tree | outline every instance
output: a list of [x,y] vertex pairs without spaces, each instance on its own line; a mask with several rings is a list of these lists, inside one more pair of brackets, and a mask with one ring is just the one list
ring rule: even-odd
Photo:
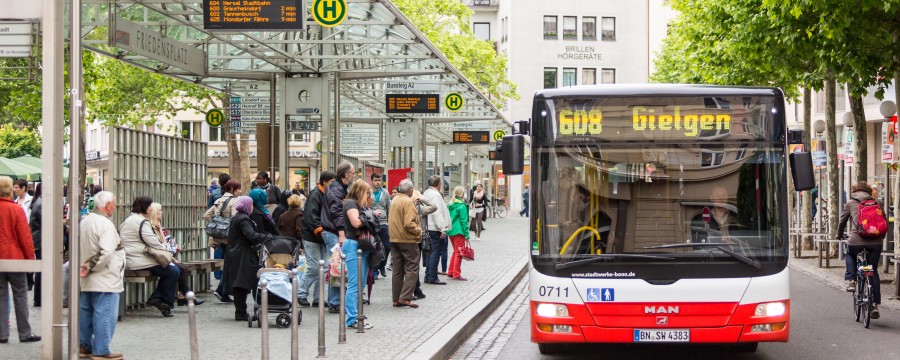
[[29,128],[17,128],[12,125],[0,125],[0,157],[13,158],[28,155],[39,157],[41,153],[41,145],[40,136]]
[[453,65],[500,109],[510,99],[519,99],[515,85],[507,76],[507,58],[497,53],[492,43],[475,38],[470,25],[472,11],[463,2],[456,0],[394,0],[393,2],[401,11],[435,46]]

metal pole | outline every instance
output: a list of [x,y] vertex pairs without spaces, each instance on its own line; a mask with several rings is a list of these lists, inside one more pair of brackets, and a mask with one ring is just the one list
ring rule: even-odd
[[[64,183],[59,164],[63,162],[61,154],[63,121],[62,94],[58,89],[62,89],[63,52],[59,50],[63,47],[63,0],[44,0],[43,67],[44,71],[43,92],[43,155],[43,169],[44,181],[50,186],[45,186],[42,214],[44,219],[58,219],[62,217],[62,207],[58,200],[62,198],[60,185]],[[83,154],[81,144],[82,104],[80,91],[82,87],[81,19],[81,0],[73,0],[71,9],[70,80],[70,184],[71,201],[69,208],[70,267],[69,320],[69,359],[76,360],[79,356],[80,260],[80,240],[81,169],[80,165]],[[61,300],[55,290],[61,288],[61,278],[57,276],[62,259],[62,252],[58,239],[63,238],[62,229],[51,221],[43,223],[42,242],[42,275],[43,281],[42,298],[45,302],[41,311],[44,324],[49,320],[54,324],[62,324]],[[58,328],[53,328],[51,340],[46,338],[47,327],[43,326],[45,338],[42,348],[42,358],[62,359],[62,335]]]
[[333,138],[334,144],[333,165],[332,169],[336,169],[340,161],[340,143],[339,139],[340,125],[340,80],[339,73],[335,73],[334,76],[334,121]]
[[195,301],[195,293],[192,291],[188,291],[185,295],[188,303],[189,321],[189,331],[191,354],[191,360],[199,360],[199,350],[197,334],[197,329]]
[[[345,270],[343,276],[340,277],[340,286],[339,297],[340,301],[339,312],[339,333],[338,344],[342,344],[346,343],[346,310],[345,306],[346,302],[346,272]],[[341,269],[346,270],[346,255],[341,252]]]
[[421,169],[421,176],[420,180],[421,184],[421,188],[423,192],[427,189],[427,173],[426,169],[427,163],[427,141],[426,143],[427,136],[426,123],[425,119],[422,119],[421,130],[421,146],[420,151],[421,152],[417,151],[418,158],[421,159],[420,165]]
[[325,299],[327,298],[327,294],[325,291],[325,260],[319,260],[319,282],[320,298],[319,305],[318,328],[318,358],[324,358],[326,349],[325,342]]
[[276,96],[277,92],[276,85],[276,79],[277,75],[273,73],[270,78],[270,84],[269,88],[270,94],[269,113],[270,111],[269,120],[270,129],[269,134],[269,164],[266,164],[273,183],[276,177],[275,171],[277,166],[275,159],[278,149],[276,149],[275,142],[276,138],[280,137],[280,131],[276,132]]
[[261,308],[258,320],[261,325],[261,337],[262,335],[261,344],[261,356],[262,360],[268,360],[269,356],[269,345],[268,306],[268,292],[267,287],[268,281],[264,279],[259,284],[260,288]]
[[299,300],[297,296],[299,287],[298,278],[300,275],[295,267],[292,271],[292,293],[296,296],[292,296],[291,319],[292,322],[291,327],[291,360],[299,360],[299,351],[298,347],[299,335]]
[[357,296],[358,300],[357,323],[356,325],[357,329],[357,333],[365,333],[364,326],[363,302],[362,291],[362,280],[363,276],[362,255],[363,251],[358,249],[357,252],[357,270],[358,274],[357,283]]

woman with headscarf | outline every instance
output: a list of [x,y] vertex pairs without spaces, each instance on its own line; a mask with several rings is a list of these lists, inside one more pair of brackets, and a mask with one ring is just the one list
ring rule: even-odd
[[250,190],[249,196],[253,202],[253,208],[251,213],[249,214],[251,219],[256,223],[258,231],[261,232],[273,235],[278,235],[277,226],[272,215],[266,207],[268,199],[268,195],[265,190],[261,188]]
[[288,198],[293,195],[292,190],[285,190],[280,194],[278,206],[272,211],[272,217],[276,225],[280,227],[280,220],[281,216],[290,209],[288,202]]
[[262,226],[258,226],[251,218],[251,214],[255,211],[254,200],[247,196],[239,196],[236,201],[235,207],[236,213],[231,219],[228,237],[228,247],[223,277],[226,287],[233,296],[236,321],[246,321],[250,318],[247,309],[247,296],[257,288],[257,272],[260,267],[257,249],[259,245],[270,239],[271,235],[261,230]]

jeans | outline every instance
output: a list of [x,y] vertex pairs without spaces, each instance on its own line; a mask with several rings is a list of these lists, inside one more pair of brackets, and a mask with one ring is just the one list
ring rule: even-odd
[[882,243],[868,245],[852,245],[848,246],[847,254],[845,258],[846,264],[845,280],[855,280],[857,267],[856,257],[864,249],[868,250],[866,258],[867,263],[873,267],[874,272],[872,286],[872,291],[875,304],[881,304],[881,294],[880,277],[878,271],[878,266],[882,251]]
[[447,247],[447,238],[445,235],[442,239],[441,232],[437,231],[429,231],[427,233],[432,245],[432,251],[428,257],[428,262],[426,267],[425,278],[426,283],[438,281],[437,270],[439,262],[441,257],[446,255]]
[[[224,259],[224,255],[226,246],[226,244],[219,244],[221,245],[215,247],[213,255],[214,260],[215,259]],[[221,270],[219,271],[215,271],[214,274],[215,279],[220,280],[221,280],[222,276],[222,272]]]
[[62,269],[63,277],[62,281],[63,283],[63,292],[62,296],[64,305],[69,305],[70,281],[70,277],[69,273],[70,269],[70,262],[66,261],[63,265]]
[[119,293],[97,292],[82,292],[80,296],[79,323],[79,329],[80,345],[85,348],[91,349],[92,355],[105,355],[111,353],[109,346],[116,328],[116,322],[118,314]]
[[311,285],[313,288],[313,303],[318,302],[319,300],[319,260],[326,260],[322,255],[326,252],[325,245],[304,240],[303,242],[305,259],[307,268],[299,284],[298,295],[298,299],[307,299]]
[[379,236],[384,248],[385,256],[385,260],[377,267],[382,273],[386,273],[386,266],[390,258],[391,247],[389,231],[389,228],[387,224],[379,225]]
[[[331,249],[339,243],[339,237],[336,233],[332,233],[327,231],[323,231],[322,234],[323,238],[325,241],[326,251],[326,255],[324,258],[326,262],[330,259],[332,253]],[[340,294],[339,296],[340,288],[338,287],[332,287],[328,286],[328,304],[335,306],[340,304]]]
[[166,268],[157,265],[146,269],[154,276],[159,278],[156,288],[149,298],[150,299],[161,299],[163,303],[167,304],[171,307],[174,307],[178,279],[180,275],[180,269],[175,265],[170,263]]
[[522,210],[520,212],[520,216],[524,215],[526,217],[530,216],[529,215],[529,203],[528,201],[524,201],[524,205]]
[[462,261],[461,257],[459,253],[459,248],[463,246],[466,240],[463,235],[454,235],[450,237],[450,239],[453,247],[453,251],[450,262],[450,266],[448,272],[448,276],[452,278],[457,278],[461,277],[461,265]]
[[363,250],[362,257],[362,265],[363,275],[360,279],[358,272],[357,256],[358,242],[352,239],[346,239],[342,246],[342,252],[346,254],[347,286],[345,297],[346,325],[351,326],[357,323],[358,305],[358,301],[360,294],[360,290],[366,286],[367,276],[369,270],[367,258],[370,252]]
[[12,289],[12,302],[14,305],[19,339],[23,339],[32,335],[32,330],[29,321],[27,279],[26,273],[0,273],[0,339],[9,339],[10,293],[8,289]]
[[177,283],[177,289],[184,297],[190,290],[191,292],[190,285],[190,272],[184,264],[180,263],[173,263],[178,267],[179,271],[179,275]]

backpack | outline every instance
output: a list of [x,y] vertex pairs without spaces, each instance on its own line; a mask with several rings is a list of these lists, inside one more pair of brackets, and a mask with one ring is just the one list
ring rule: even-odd
[[873,199],[867,199],[860,202],[858,206],[857,225],[857,233],[860,237],[868,239],[881,239],[887,234],[887,223],[880,205]]
[[227,207],[228,203],[234,198],[230,197],[222,203],[219,211],[207,224],[205,229],[208,236],[217,239],[224,239],[228,237],[228,231],[230,223],[230,217],[224,217],[224,211]]

